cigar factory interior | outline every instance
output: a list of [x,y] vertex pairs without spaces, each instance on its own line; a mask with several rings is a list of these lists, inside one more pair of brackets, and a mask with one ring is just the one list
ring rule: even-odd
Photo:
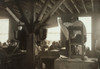
[[0,0],[0,69],[100,69],[100,0]]

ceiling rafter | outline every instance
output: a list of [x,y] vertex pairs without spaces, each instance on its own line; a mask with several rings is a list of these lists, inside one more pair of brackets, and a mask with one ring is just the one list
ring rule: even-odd
[[87,8],[86,10],[86,6],[84,0],[82,0],[82,2],[85,12],[88,13]]
[[[16,16],[11,10],[9,7],[4,8],[7,10],[10,15],[14,18],[16,22],[21,24],[22,23],[24,22],[20,21],[20,19],[16,17]],[[25,24],[24,26],[24,30],[25,30],[27,34],[29,33],[27,28]]]
[[58,8],[63,12],[65,12],[65,10],[60,7]]
[[80,11],[73,0],[71,0],[72,3],[79,14],[80,14]]
[[38,21],[41,21],[46,10],[50,1],[51,0],[46,0],[44,5],[41,10],[39,16]]
[[21,22],[20,21],[18,17],[12,12],[10,8],[6,7],[5,9],[7,10],[10,15],[14,18],[17,23]]
[[[49,4],[46,6],[49,7],[51,9],[53,7]],[[43,0],[40,0],[44,5],[45,1]],[[43,14],[47,14],[45,13],[49,11],[49,10],[45,10],[47,11]],[[50,2],[49,1],[49,3],[50,3]]]
[[[63,12],[65,12],[65,10],[60,7],[58,9],[62,11]],[[56,3],[52,0],[50,1],[54,4]]]
[[47,14],[48,15],[45,15],[41,22],[42,23],[44,23],[48,18],[49,17],[53,15],[56,11],[62,4],[65,0],[59,0],[52,8]]
[[20,5],[20,4],[19,0],[15,0],[16,4],[16,5],[18,8],[21,14],[23,19],[24,19],[26,25],[29,25],[29,23],[26,17],[25,16],[25,15]]
[[[61,7],[57,8],[63,12],[65,12]],[[48,7],[51,9],[53,7],[49,4],[48,3]],[[52,4],[53,3],[55,6],[55,2],[52,0],[50,0]],[[43,0],[39,0],[43,3],[45,3],[45,1]],[[46,11],[48,11],[47,9]],[[46,14],[45,12],[44,14]],[[58,15],[58,12],[57,13]]]
[[70,12],[71,13],[73,14],[73,11],[71,10],[66,2],[63,3],[64,5]]
[[92,10],[93,12],[94,10],[94,4],[93,0],[91,0]]
[[[47,6],[51,9],[53,7],[50,5]],[[50,1],[54,4],[56,3],[54,1]],[[59,15],[58,11],[54,12]],[[59,9],[59,8],[58,7],[58,9]]]
[[[39,3],[36,3],[40,7],[39,9],[37,7],[38,11],[39,11],[40,8],[42,8],[41,5]],[[49,4],[47,6],[50,10],[53,7]],[[46,9],[44,15],[48,12],[50,11]],[[42,0],[41,2],[44,3],[44,1]],[[39,12],[37,12],[39,14]],[[39,19],[37,18],[37,19]]]

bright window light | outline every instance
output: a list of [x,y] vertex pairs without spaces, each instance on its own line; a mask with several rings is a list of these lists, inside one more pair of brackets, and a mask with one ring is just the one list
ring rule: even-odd
[[58,26],[59,27],[48,28],[48,31],[46,40],[53,41],[59,41],[60,39],[60,27]]
[[86,47],[89,47],[91,51],[92,44],[91,46],[92,43],[92,39],[91,37],[92,35],[92,31],[91,30],[92,28],[91,17],[79,17],[79,20],[83,22],[86,28],[87,34],[87,38]]
[[8,40],[9,28],[9,19],[0,19],[0,42],[2,42],[2,43],[7,41]]

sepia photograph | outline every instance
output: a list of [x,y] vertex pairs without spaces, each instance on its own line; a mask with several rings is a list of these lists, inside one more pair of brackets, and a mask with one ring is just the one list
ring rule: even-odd
[[0,69],[100,69],[100,0],[0,0]]

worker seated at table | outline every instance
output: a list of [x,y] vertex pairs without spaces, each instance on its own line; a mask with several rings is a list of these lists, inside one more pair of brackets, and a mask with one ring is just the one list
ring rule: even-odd
[[49,49],[51,51],[59,51],[60,49],[59,43],[54,41],[53,43],[52,41],[52,44]]
[[42,41],[41,46],[41,50],[45,52],[46,51],[48,51],[48,47],[49,48],[46,41]]
[[[52,44],[49,50],[45,50],[46,48],[48,48],[47,44],[45,43],[43,44],[43,46],[42,46],[43,48],[42,48],[42,51],[39,53],[39,56],[40,56],[42,63],[44,63],[47,69],[53,69],[54,68],[54,61],[56,58],[59,58],[60,55],[59,55],[58,51],[59,50],[58,47],[57,47],[58,43],[54,42]],[[44,46],[44,47],[43,47]],[[57,50],[57,51],[56,51]]]
[[7,52],[8,54],[12,54],[16,52],[17,50],[18,52],[18,45],[19,41],[12,39],[13,40],[9,40],[8,43],[9,44],[8,47]]

